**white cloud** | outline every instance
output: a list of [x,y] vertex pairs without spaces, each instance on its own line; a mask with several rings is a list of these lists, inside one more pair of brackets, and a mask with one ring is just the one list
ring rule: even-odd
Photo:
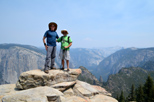
[[90,41],[90,42],[95,40],[91,39],[93,38],[86,37],[88,38],[84,38],[83,41]]

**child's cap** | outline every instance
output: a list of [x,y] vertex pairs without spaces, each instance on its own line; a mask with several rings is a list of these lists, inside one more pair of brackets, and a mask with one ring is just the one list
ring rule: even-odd
[[68,34],[68,31],[65,29],[64,29],[60,31],[62,32],[60,33],[64,34]]

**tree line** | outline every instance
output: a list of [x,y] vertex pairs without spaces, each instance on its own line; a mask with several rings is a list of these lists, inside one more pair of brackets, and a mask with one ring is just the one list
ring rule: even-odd
[[122,90],[120,96],[118,96],[115,98],[119,101],[117,102],[131,102],[129,101],[138,102],[154,102],[154,84],[153,79],[149,76],[148,76],[145,83],[143,84],[145,85],[140,85],[135,89],[134,85],[132,85],[130,91],[129,95],[125,98],[123,94],[123,92]]

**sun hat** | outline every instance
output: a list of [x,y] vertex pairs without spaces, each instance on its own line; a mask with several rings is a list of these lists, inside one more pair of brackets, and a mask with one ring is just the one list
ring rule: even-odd
[[69,32],[65,29],[61,30],[61,32],[63,35],[65,31],[67,35],[68,33]]
[[57,24],[54,22],[50,22],[48,25],[48,26],[50,30],[50,26],[53,25],[55,26],[55,30],[54,31],[58,30],[57,29]]

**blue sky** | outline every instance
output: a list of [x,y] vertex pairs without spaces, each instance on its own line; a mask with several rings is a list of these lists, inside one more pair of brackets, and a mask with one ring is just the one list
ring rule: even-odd
[[81,47],[82,48],[89,48],[112,47],[116,46],[129,47],[154,47],[154,0],[0,0],[0,43],[14,43],[30,45],[39,46],[37,47],[43,46],[42,38],[46,30],[48,30],[48,23],[53,21],[57,23],[58,27],[57,32],[60,37],[61,35],[60,30],[67,29],[73,41],[72,47],[77,48]]

